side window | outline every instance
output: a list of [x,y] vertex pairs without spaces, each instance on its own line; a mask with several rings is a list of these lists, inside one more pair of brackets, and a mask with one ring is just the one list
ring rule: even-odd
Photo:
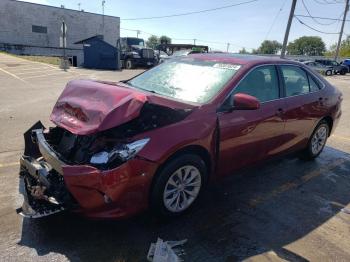
[[286,92],[286,96],[292,96],[304,94],[309,93],[309,85],[307,76],[305,71],[300,68],[296,66],[281,66],[281,68],[285,85]]
[[316,80],[314,80],[314,79],[309,73],[308,75],[310,88],[310,92],[320,91],[319,90],[321,89],[320,86]]
[[233,91],[233,95],[237,93],[244,93],[255,97],[261,102],[273,100],[279,98],[279,90],[278,79],[276,69],[274,65],[268,66],[262,66],[255,69],[246,75],[244,79],[235,87]]

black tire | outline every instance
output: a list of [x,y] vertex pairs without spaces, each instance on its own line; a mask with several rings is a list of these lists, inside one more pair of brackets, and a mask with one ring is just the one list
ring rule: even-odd
[[[165,165],[156,176],[152,188],[150,196],[150,205],[153,212],[157,215],[163,217],[171,217],[180,215],[188,211],[198,200],[202,191],[206,184],[207,180],[207,168],[205,163],[199,156],[192,154],[183,154],[169,161]],[[193,166],[199,171],[201,179],[199,192],[196,197],[190,205],[184,210],[175,212],[168,209],[165,204],[165,200],[163,199],[165,190],[168,182],[170,178],[176,171],[182,167],[190,165]]]
[[[312,160],[319,156],[319,155],[323,150],[328,138],[330,129],[329,125],[325,120],[321,120],[317,126],[315,128],[310,138],[309,139],[307,146],[301,153],[300,156],[301,159],[306,160]],[[321,129],[319,128],[324,128],[322,127],[326,128],[326,139],[324,143],[318,152],[313,152],[312,148],[313,140],[314,137],[317,131]]]
[[348,72],[347,71],[346,69],[342,69],[340,72],[340,75],[344,75]]
[[333,74],[332,70],[327,70],[325,73],[326,76],[331,76]]
[[133,69],[134,66],[132,60],[131,59],[127,59],[125,62],[125,68],[128,69]]

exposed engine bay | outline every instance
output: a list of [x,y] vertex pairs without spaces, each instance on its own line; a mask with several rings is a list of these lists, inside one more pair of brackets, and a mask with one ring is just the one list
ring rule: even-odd
[[[170,108],[153,104],[145,103],[138,117],[126,123],[114,128],[91,135],[77,135],[59,127],[50,128],[49,132],[46,133],[45,137],[52,148],[61,155],[62,159],[65,163],[73,165],[90,164],[101,169],[110,169],[116,167],[129,159],[132,152],[127,152],[139,144],[132,143],[131,138],[135,135],[179,121],[185,118],[190,111]],[[97,158],[103,158],[103,152],[116,152],[110,161],[97,161]],[[97,153],[102,152],[94,158],[93,156]]]

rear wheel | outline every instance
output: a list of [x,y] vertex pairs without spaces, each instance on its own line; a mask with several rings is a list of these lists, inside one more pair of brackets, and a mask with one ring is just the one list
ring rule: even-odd
[[323,120],[317,125],[317,126],[312,134],[310,138],[306,149],[302,152],[301,157],[303,159],[307,160],[311,160],[317,157],[322,151],[326,143],[329,133],[329,126],[327,122]]
[[193,205],[198,198],[207,179],[207,172],[205,163],[199,156],[190,154],[185,154],[175,158],[166,164],[165,166],[157,176],[151,193],[151,207],[158,215],[165,216],[175,216],[183,213],[193,206]]
[[348,72],[347,71],[345,68],[340,71],[340,75],[344,75]]

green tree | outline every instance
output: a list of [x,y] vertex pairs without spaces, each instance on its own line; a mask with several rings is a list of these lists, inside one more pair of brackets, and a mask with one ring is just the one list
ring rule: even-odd
[[159,37],[159,39],[158,43],[161,44],[163,42],[168,43],[166,44],[171,44],[171,38],[167,36],[163,35]]
[[325,50],[326,52],[325,44],[321,38],[317,36],[303,36],[293,41],[288,44],[287,49],[289,55],[300,55],[317,56],[324,55]]
[[[339,54],[340,57],[350,57],[350,35],[348,35],[341,43]],[[332,44],[328,52],[325,54],[328,56],[334,56],[335,54],[337,45],[336,44]]]
[[146,46],[150,48],[155,49],[159,42],[159,38],[156,36],[155,35],[151,35],[146,42]]
[[249,52],[243,47],[240,51],[239,49],[239,54],[249,54]]
[[257,51],[260,54],[276,54],[281,50],[282,46],[282,44],[275,40],[266,40],[264,41],[263,41]]

